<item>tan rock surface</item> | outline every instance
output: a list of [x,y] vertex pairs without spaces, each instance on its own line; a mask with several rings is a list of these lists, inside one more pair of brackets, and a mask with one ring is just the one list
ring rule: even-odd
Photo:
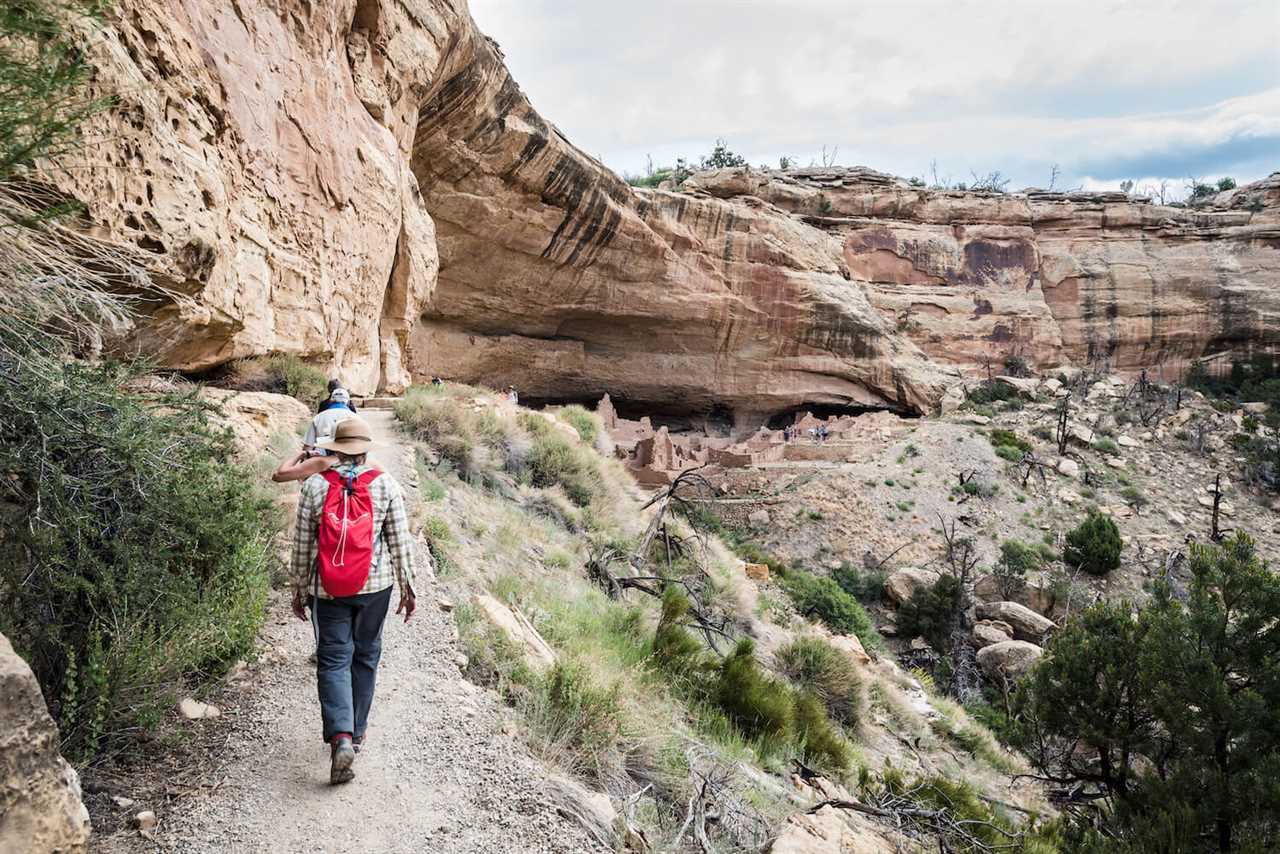
[[1043,654],[1042,648],[1030,642],[1019,640],[1007,640],[980,648],[977,654],[978,664],[989,677],[996,679],[1002,677],[1019,678],[1027,673]]
[[677,191],[634,189],[571,143],[532,107],[461,3],[427,0],[408,5],[382,0],[211,4],[172,0],[121,0],[95,52],[100,84],[123,102],[85,136],[93,140],[62,186],[87,203],[94,234],[155,251],[157,277],[176,297],[154,306],[130,343],[174,366],[195,371],[250,354],[297,351],[340,372],[356,392],[401,388],[411,374],[517,386],[526,398],[594,397],[605,392],[650,410],[724,411],[753,428],[764,414],[807,403],[933,409],[961,372],[1017,350],[1040,368],[1104,359],[1122,372],[1157,364],[1175,372],[1203,353],[1280,344],[1280,177],[1238,189],[1197,210],[1161,207],[1110,193],[991,194],[930,191],[863,168],[763,172],[734,169],[698,174]]
[[82,802],[78,775],[60,755],[58,730],[48,712],[37,680],[24,660],[16,654],[7,638],[0,634],[0,851],[36,854],[70,854],[86,851],[90,830],[89,816]]
[[1020,603],[1008,601],[998,602],[979,602],[976,607],[978,617],[982,619],[1000,621],[1012,626],[1014,637],[1020,640],[1038,641],[1056,626],[1054,622]]
[[824,806],[812,813],[797,813],[789,818],[770,848],[770,854],[892,854],[900,849],[886,838],[890,832],[855,812],[838,810],[831,806]]
[[891,601],[899,605],[903,604],[909,600],[917,590],[931,586],[938,580],[938,573],[928,570],[912,567],[904,567],[893,572],[886,578],[884,587],[885,593]]
[[527,665],[538,672],[545,672],[555,665],[557,657],[555,652],[526,617],[519,611],[486,594],[478,594],[472,598],[472,603],[486,620],[506,637],[523,656]]

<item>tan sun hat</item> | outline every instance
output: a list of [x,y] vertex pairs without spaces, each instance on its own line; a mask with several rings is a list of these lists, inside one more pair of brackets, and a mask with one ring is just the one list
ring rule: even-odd
[[372,443],[370,428],[364,420],[358,417],[350,417],[342,420],[336,426],[334,438],[330,441],[318,443],[316,447],[352,456],[356,456],[367,453]]

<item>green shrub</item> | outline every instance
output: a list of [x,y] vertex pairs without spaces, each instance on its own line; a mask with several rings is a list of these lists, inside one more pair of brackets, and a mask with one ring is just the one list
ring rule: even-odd
[[1119,447],[1113,439],[1104,436],[1093,441],[1093,448],[1102,453],[1109,455],[1115,455],[1119,454]]
[[1022,459],[1024,452],[1013,446],[1009,445],[998,445],[994,450],[997,456],[1011,462],[1018,462]]
[[310,365],[295,354],[276,354],[271,356],[250,358],[238,361],[232,367],[236,387],[249,390],[267,391],[291,395],[313,409],[327,394],[327,379],[322,371]]
[[742,732],[751,738],[757,738],[766,743],[783,744],[790,741],[794,734],[794,699],[786,686],[768,676],[761,670],[754,653],[754,644],[749,638],[739,640],[733,652],[722,662],[718,682],[715,689],[715,702]]
[[883,643],[866,612],[858,602],[831,578],[816,576],[802,570],[791,569],[783,578],[782,585],[791,597],[798,611],[805,617],[815,616],[835,632],[856,635],[866,648],[881,648]]
[[437,573],[442,575],[448,573],[454,568],[449,547],[453,540],[453,534],[446,520],[438,516],[431,516],[426,519],[422,532],[429,552],[435,564]]
[[577,404],[564,407],[556,413],[558,418],[571,426],[576,430],[583,442],[589,445],[593,445],[602,429],[598,417],[583,407]]
[[1104,575],[1119,566],[1122,543],[1117,525],[1113,520],[1092,509],[1085,520],[1067,535],[1063,556],[1065,563],[1095,575]]
[[1002,447],[1009,447],[1019,452],[1019,458],[1022,452],[1032,452],[1032,446],[1028,441],[1018,436],[1012,431],[1000,428],[993,428],[990,432],[988,437],[990,442],[997,450]]
[[519,423],[533,437],[526,464],[530,482],[537,487],[561,486],[571,501],[580,506],[587,506],[596,498],[604,494],[604,484],[597,460],[589,449],[573,445],[561,435],[543,417],[525,413]]
[[825,640],[814,637],[800,637],[780,649],[776,655],[777,669],[802,691],[820,699],[832,718],[848,726],[856,726],[859,720],[862,701],[862,685],[856,666],[849,656]]
[[950,652],[952,637],[958,618],[963,593],[959,580],[954,576],[944,573],[930,586],[917,589],[910,599],[899,608],[897,623],[900,635],[907,638],[922,637],[938,652]]
[[688,632],[681,623],[687,615],[690,604],[686,594],[675,584],[669,584],[664,591],[661,616],[654,636],[653,647],[653,657],[658,666],[670,675],[681,680],[684,687],[693,689],[696,695],[702,693],[707,662],[705,651],[701,643]]
[[1016,400],[1018,396],[1017,390],[1007,384],[993,381],[985,381],[974,387],[966,390],[966,398],[969,403],[977,405],[988,405],[996,402]]
[[152,727],[183,691],[193,691],[251,652],[264,614],[273,558],[270,540],[281,521],[269,498],[257,490],[249,470],[235,462],[231,433],[210,426],[206,406],[193,393],[148,400],[119,390],[128,375],[118,368],[49,363],[34,357],[0,365],[0,528],[0,628],[32,666],[62,731],[64,751],[77,760],[87,760],[124,732]]
[[873,604],[879,602],[883,596],[884,586],[888,573],[883,570],[858,571],[852,564],[846,561],[841,563],[833,572],[832,577],[842,589],[863,604]]
[[620,760],[617,746],[621,735],[622,715],[619,685],[605,689],[597,686],[582,666],[562,663],[556,664],[548,674],[539,693],[535,694],[526,713],[535,737],[535,746],[569,770],[602,783],[611,777]]

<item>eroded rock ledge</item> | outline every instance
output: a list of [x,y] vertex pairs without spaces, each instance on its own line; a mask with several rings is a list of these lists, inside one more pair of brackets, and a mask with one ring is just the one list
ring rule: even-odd
[[526,398],[593,400],[603,394],[648,411],[721,412],[748,419],[801,406],[870,406],[906,411],[930,411],[958,374],[1016,351],[1042,368],[1104,359],[1118,372],[1149,366],[1177,373],[1194,357],[1280,345],[1280,175],[1218,198],[1204,211],[1163,207],[1110,194],[1028,192],[998,195],[930,191],[870,170],[723,171],[696,175],[677,191],[635,190],[568,140],[534,110],[506,69],[499,48],[476,29],[462,0],[201,3],[194,0],[121,0],[97,46],[102,88],[120,93],[122,106],[88,134],[91,144],[61,185],[88,204],[88,228],[156,252],[156,275],[176,296],[154,305],[128,344],[192,372],[256,353],[293,351],[338,370],[357,391],[401,388],[412,374],[519,387]]

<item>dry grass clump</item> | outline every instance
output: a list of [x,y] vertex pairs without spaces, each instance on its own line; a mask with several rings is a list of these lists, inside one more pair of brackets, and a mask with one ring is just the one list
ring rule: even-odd
[[[605,498],[610,491],[601,458],[586,444],[575,442],[546,417],[526,410],[514,413],[483,398],[484,393],[465,387],[414,386],[395,407],[395,415],[414,435],[430,445],[462,480],[506,492],[514,483],[561,492],[577,508],[586,508]],[[573,515],[555,507],[557,499],[550,496],[542,502],[546,515],[574,527]],[[585,422],[597,427],[598,422],[584,410]]]
[[860,718],[862,702],[862,682],[855,664],[849,656],[821,637],[799,637],[780,649],[774,656],[779,671],[796,686],[821,700],[833,719],[848,727],[856,727]]
[[231,365],[231,376],[227,384],[234,388],[247,391],[262,391],[286,394],[313,408],[327,396],[327,376],[322,370],[308,363],[296,354],[277,353],[272,355],[238,360]]

